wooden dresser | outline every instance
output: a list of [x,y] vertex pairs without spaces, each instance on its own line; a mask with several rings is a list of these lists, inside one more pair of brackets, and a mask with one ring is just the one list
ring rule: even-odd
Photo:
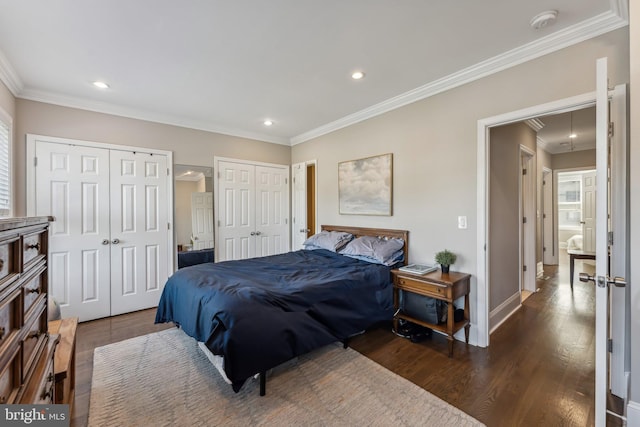
[[49,335],[47,317],[47,262],[48,227],[52,217],[5,218],[0,221],[0,404],[21,403],[53,403],[55,390],[53,360],[58,337]]

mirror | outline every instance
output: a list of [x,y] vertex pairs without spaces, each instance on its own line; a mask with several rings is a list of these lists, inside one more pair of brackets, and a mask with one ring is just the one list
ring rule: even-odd
[[213,248],[214,244],[213,231],[213,202],[212,191],[213,185],[212,174],[213,168],[209,167],[186,165],[174,165],[175,207],[175,218],[174,222],[179,265],[180,263],[180,253],[205,250]]

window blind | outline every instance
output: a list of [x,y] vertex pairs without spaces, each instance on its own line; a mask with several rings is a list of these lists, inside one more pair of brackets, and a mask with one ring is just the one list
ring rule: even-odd
[[10,185],[10,151],[11,129],[9,120],[4,120],[4,115],[0,115],[0,216],[6,216],[10,214],[10,194],[11,190]]

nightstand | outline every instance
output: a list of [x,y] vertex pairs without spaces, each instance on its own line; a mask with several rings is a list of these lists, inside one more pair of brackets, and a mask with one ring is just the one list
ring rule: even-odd
[[[470,317],[469,305],[470,275],[457,272],[443,273],[437,271],[422,275],[414,274],[395,269],[391,271],[393,278],[393,287],[394,307],[396,311],[393,322],[395,331],[398,326],[398,319],[403,319],[446,334],[448,341],[449,357],[453,356],[453,335],[461,329],[465,328],[465,338],[467,345],[469,341]],[[447,322],[440,324],[429,323],[411,316],[399,310],[399,295],[400,291],[413,293],[448,302]],[[464,319],[458,322],[454,321],[454,301],[464,295]]]

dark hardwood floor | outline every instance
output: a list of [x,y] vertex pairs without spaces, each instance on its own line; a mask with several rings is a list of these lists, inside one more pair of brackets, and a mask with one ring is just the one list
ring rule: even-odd
[[[572,295],[565,273],[552,269],[545,271],[549,278],[538,281],[539,291],[528,298],[521,309],[491,335],[490,347],[482,349],[455,341],[453,358],[449,358],[446,337],[437,334],[421,343],[413,343],[392,333],[389,325],[383,325],[351,340],[350,346],[373,360],[466,412],[489,426],[593,426],[594,410],[594,291],[592,285],[576,282]],[[94,348],[171,327],[167,325],[153,325],[155,309],[80,324],[78,329],[77,354],[76,398],[72,426],[83,426],[87,424]],[[621,425],[617,418],[608,416],[608,425]],[[621,402],[611,399],[611,404],[616,410]],[[576,263],[576,271],[581,271]]]

